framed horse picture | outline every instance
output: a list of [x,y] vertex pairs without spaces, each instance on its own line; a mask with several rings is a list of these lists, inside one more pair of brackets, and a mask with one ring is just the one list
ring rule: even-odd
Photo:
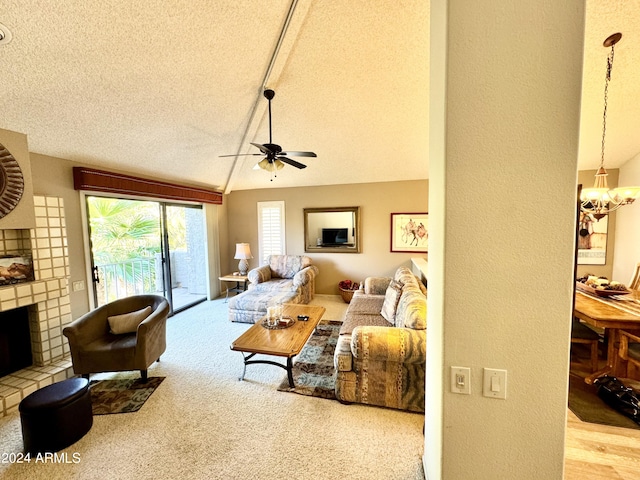
[[419,213],[391,213],[391,252],[427,253],[428,249],[428,213],[423,212]]

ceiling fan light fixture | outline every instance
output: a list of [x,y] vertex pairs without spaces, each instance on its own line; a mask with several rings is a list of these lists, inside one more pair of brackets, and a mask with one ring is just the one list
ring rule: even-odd
[[291,156],[318,157],[314,152],[302,151],[283,151],[281,146],[273,143],[272,134],[271,100],[275,97],[275,91],[266,88],[263,92],[264,97],[268,100],[269,136],[269,143],[262,144],[251,142],[251,145],[258,148],[261,153],[256,153],[252,154],[246,153],[241,153],[233,155],[221,155],[221,157],[229,157],[249,155],[265,156],[262,160],[255,164],[253,168],[255,170],[261,169],[271,173],[271,182],[276,175],[276,171],[283,169],[286,164],[302,170],[307,166],[299,162],[287,157]]
[[261,169],[269,171],[270,164],[267,158],[265,158],[256,164],[261,168]]
[[280,170],[284,167],[284,163],[277,159],[271,161],[266,157],[257,164],[259,168],[272,173],[278,170]]
[[640,197],[640,187],[620,187],[613,189],[609,189],[607,181],[608,174],[604,168],[605,148],[606,126],[608,99],[608,88],[613,65],[614,53],[614,46],[622,37],[622,33],[616,33],[611,35],[603,42],[603,46],[611,49],[607,59],[607,64],[605,80],[603,122],[601,148],[601,160],[600,165],[595,175],[594,187],[582,189],[580,194],[581,210],[583,213],[592,215],[595,219],[599,220],[608,214],[616,210],[622,206],[630,204]]

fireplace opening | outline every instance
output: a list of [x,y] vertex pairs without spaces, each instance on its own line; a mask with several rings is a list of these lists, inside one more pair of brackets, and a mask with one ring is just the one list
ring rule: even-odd
[[29,323],[29,307],[28,306],[0,312],[0,377],[4,376],[24,368],[31,366],[33,362],[32,356]]

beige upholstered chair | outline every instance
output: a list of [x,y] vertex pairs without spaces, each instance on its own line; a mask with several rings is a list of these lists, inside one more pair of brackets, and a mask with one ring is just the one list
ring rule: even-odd
[[[153,362],[158,361],[166,348],[166,322],[169,311],[169,304],[165,298],[155,295],[138,295],[117,300],[87,313],[74,321],[63,330],[63,334],[68,338],[72,357],[74,372],[88,377],[90,373],[139,370],[143,379],[147,379],[147,369]],[[145,309],[150,306],[150,312],[139,325],[133,327],[135,331],[128,333],[113,334],[108,317],[120,316]]]
[[249,285],[247,291],[231,298],[228,304],[228,310],[229,320],[233,322],[256,323],[267,313],[267,306],[282,303],[307,304],[314,298],[315,290],[315,278],[318,273],[318,268],[312,264],[311,257],[296,255],[271,255],[266,258],[267,263],[248,272]]

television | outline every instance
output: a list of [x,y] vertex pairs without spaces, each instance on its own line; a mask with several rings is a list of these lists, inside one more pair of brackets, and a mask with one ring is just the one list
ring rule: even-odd
[[348,228],[322,228],[322,245],[340,245],[348,243]]

